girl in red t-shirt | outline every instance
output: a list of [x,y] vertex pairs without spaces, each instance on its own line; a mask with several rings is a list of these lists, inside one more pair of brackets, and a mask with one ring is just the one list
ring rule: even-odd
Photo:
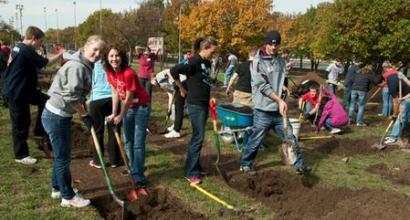
[[[111,85],[113,93],[112,100],[112,114],[106,119],[116,125],[123,121],[123,128],[125,143],[125,148],[129,162],[132,176],[136,182],[138,188],[145,187],[147,182],[144,173],[145,151],[145,144],[148,121],[151,109],[150,104],[150,97],[143,86],[140,83],[135,71],[128,66],[128,59],[125,51],[114,46],[108,48],[108,54],[105,58],[105,66],[107,74],[107,79]],[[121,100],[121,108],[118,109],[119,103]]]

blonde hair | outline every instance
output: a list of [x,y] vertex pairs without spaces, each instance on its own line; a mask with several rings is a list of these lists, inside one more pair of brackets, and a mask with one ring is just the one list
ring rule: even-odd
[[100,42],[104,45],[102,46],[105,46],[105,42],[101,36],[99,35],[92,35],[89,37],[88,38],[85,44],[84,43],[84,48],[94,43]]
[[386,61],[383,62],[382,66],[384,70],[387,70],[393,68],[392,64],[391,63],[391,62],[386,60]]

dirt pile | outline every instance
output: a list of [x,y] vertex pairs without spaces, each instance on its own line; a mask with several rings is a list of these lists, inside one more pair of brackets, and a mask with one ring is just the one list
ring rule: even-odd
[[379,174],[385,179],[397,184],[410,185],[410,165],[403,165],[396,167],[390,168],[385,164],[377,164],[369,166],[369,167],[365,170],[371,173]]
[[392,192],[376,191],[368,189],[354,190],[346,188],[336,188],[330,189],[315,185],[314,177],[302,177],[294,176],[286,172],[270,171],[259,173],[256,177],[250,177],[243,175],[239,175],[232,178],[230,185],[239,191],[262,202],[267,206],[271,207],[277,214],[279,219],[403,219],[410,211],[410,198],[404,195]]
[[[207,219],[204,215],[194,212],[183,205],[179,200],[174,197],[166,190],[162,188],[157,188],[148,190],[148,197],[140,197],[137,201],[129,203],[127,206],[127,215],[129,220],[138,219],[138,220],[145,219],[167,220],[176,219]],[[113,202],[110,196],[102,196],[104,197],[99,197],[92,200],[93,205],[97,208],[103,218],[113,220],[121,219],[121,207]]]

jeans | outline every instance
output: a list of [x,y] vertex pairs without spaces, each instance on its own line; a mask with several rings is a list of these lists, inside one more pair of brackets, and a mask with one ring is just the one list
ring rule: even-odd
[[123,131],[125,143],[125,150],[128,158],[132,176],[134,180],[138,183],[143,185],[147,183],[144,175],[145,153],[146,144],[145,143],[149,117],[151,109],[152,108],[148,105],[144,106],[139,106],[134,108],[128,109],[127,113],[123,119]]
[[150,96],[151,98],[152,96],[152,85],[150,81],[150,79],[140,78],[140,80],[139,78],[140,82],[144,87]]
[[328,83],[328,87],[331,92],[336,95],[337,85],[330,83]]
[[30,105],[38,105],[37,118],[36,123],[34,129],[34,135],[39,136],[46,136],[46,133],[41,122],[41,116],[44,109],[45,104],[49,97],[39,91],[37,94],[33,94],[30,100],[14,100],[10,99],[8,100],[9,110],[12,126],[12,133],[14,154],[16,159],[21,159],[29,156],[29,153],[27,141],[31,121],[30,114]]
[[192,129],[192,135],[189,147],[188,146],[187,158],[185,164],[185,169],[184,173],[185,177],[198,177],[202,169],[200,163],[200,156],[202,145],[204,139],[206,123],[208,116],[208,107],[206,106],[193,105],[188,103],[188,112],[191,123]]
[[234,73],[234,66],[230,66],[225,70],[224,75],[224,86],[227,86],[233,73]]
[[410,106],[410,99],[407,99],[401,102],[402,112],[402,126],[400,126],[400,117],[398,118],[397,119],[394,124],[391,132],[390,137],[394,139],[398,139],[405,129],[407,129],[407,125],[409,116]]
[[[255,109],[253,117],[253,124],[252,133],[249,138],[247,146],[243,150],[241,162],[241,166],[247,166],[252,167],[258,151],[260,145],[267,132],[272,128],[279,137],[283,140],[284,136],[283,123],[283,118],[279,112],[268,112],[262,111]],[[295,143],[296,149],[296,154],[297,158],[293,168],[298,169],[304,167],[304,161],[303,156],[301,153],[299,145],[296,138],[293,134],[291,125],[288,119],[287,121],[288,126],[287,130],[287,134],[288,139]]]
[[325,120],[324,127],[328,130],[332,130],[334,128],[331,124],[331,122],[330,124],[331,118],[329,117]]
[[185,101],[185,97],[182,97],[178,88],[178,86],[175,92],[175,98],[174,96],[175,102],[175,118],[173,131],[180,132],[181,129],[183,124],[184,109]]
[[345,109],[348,109],[350,107],[351,97],[351,91],[352,91],[350,87],[345,87],[344,94],[343,105]]
[[67,199],[72,199],[75,195],[72,186],[72,180],[70,171],[71,153],[71,129],[72,117],[62,117],[51,112],[45,109],[41,117],[42,123],[50,139],[54,157],[53,160],[51,183],[52,188],[56,190],[61,192],[62,198]]
[[357,99],[359,103],[358,108],[357,120],[355,121],[359,124],[364,124],[363,117],[366,103],[367,99],[367,92],[355,90],[352,90],[351,93],[351,100],[349,110],[349,119],[352,123],[354,120],[354,112],[356,101]]
[[[104,138],[105,122],[105,118],[111,114],[112,110],[112,97],[102,98],[104,99],[95,100],[90,103],[90,114],[94,121],[94,126],[96,134],[99,144],[101,147],[101,153],[104,158]],[[113,125],[107,124],[108,136],[108,144],[109,158],[111,165],[120,165],[121,161],[118,144],[117,143],[114,135],[114,131],[115,127]],[[98,156],[96,152],[95,148],[93,148],[93,159],[94,163],[99,165],[100,163]]]
[[383,102],[382,111],[383,116],[387,116],[391,115],[392,109],[392,98],[390,94],[389,96],[389,92],[388,87],[384,87],[382,91],[382,98]]

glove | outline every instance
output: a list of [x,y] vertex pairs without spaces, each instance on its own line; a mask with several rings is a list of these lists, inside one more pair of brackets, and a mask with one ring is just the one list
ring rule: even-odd
[[85,126],[89,129],[92,129],[90,128],[94,125],[94,121],[92,117],[88,114],[86,115],[81,117],[81,119]]
[[309,113],[305,113],[304,116],[306,119],[310,118],[311,116],[311,114]]

